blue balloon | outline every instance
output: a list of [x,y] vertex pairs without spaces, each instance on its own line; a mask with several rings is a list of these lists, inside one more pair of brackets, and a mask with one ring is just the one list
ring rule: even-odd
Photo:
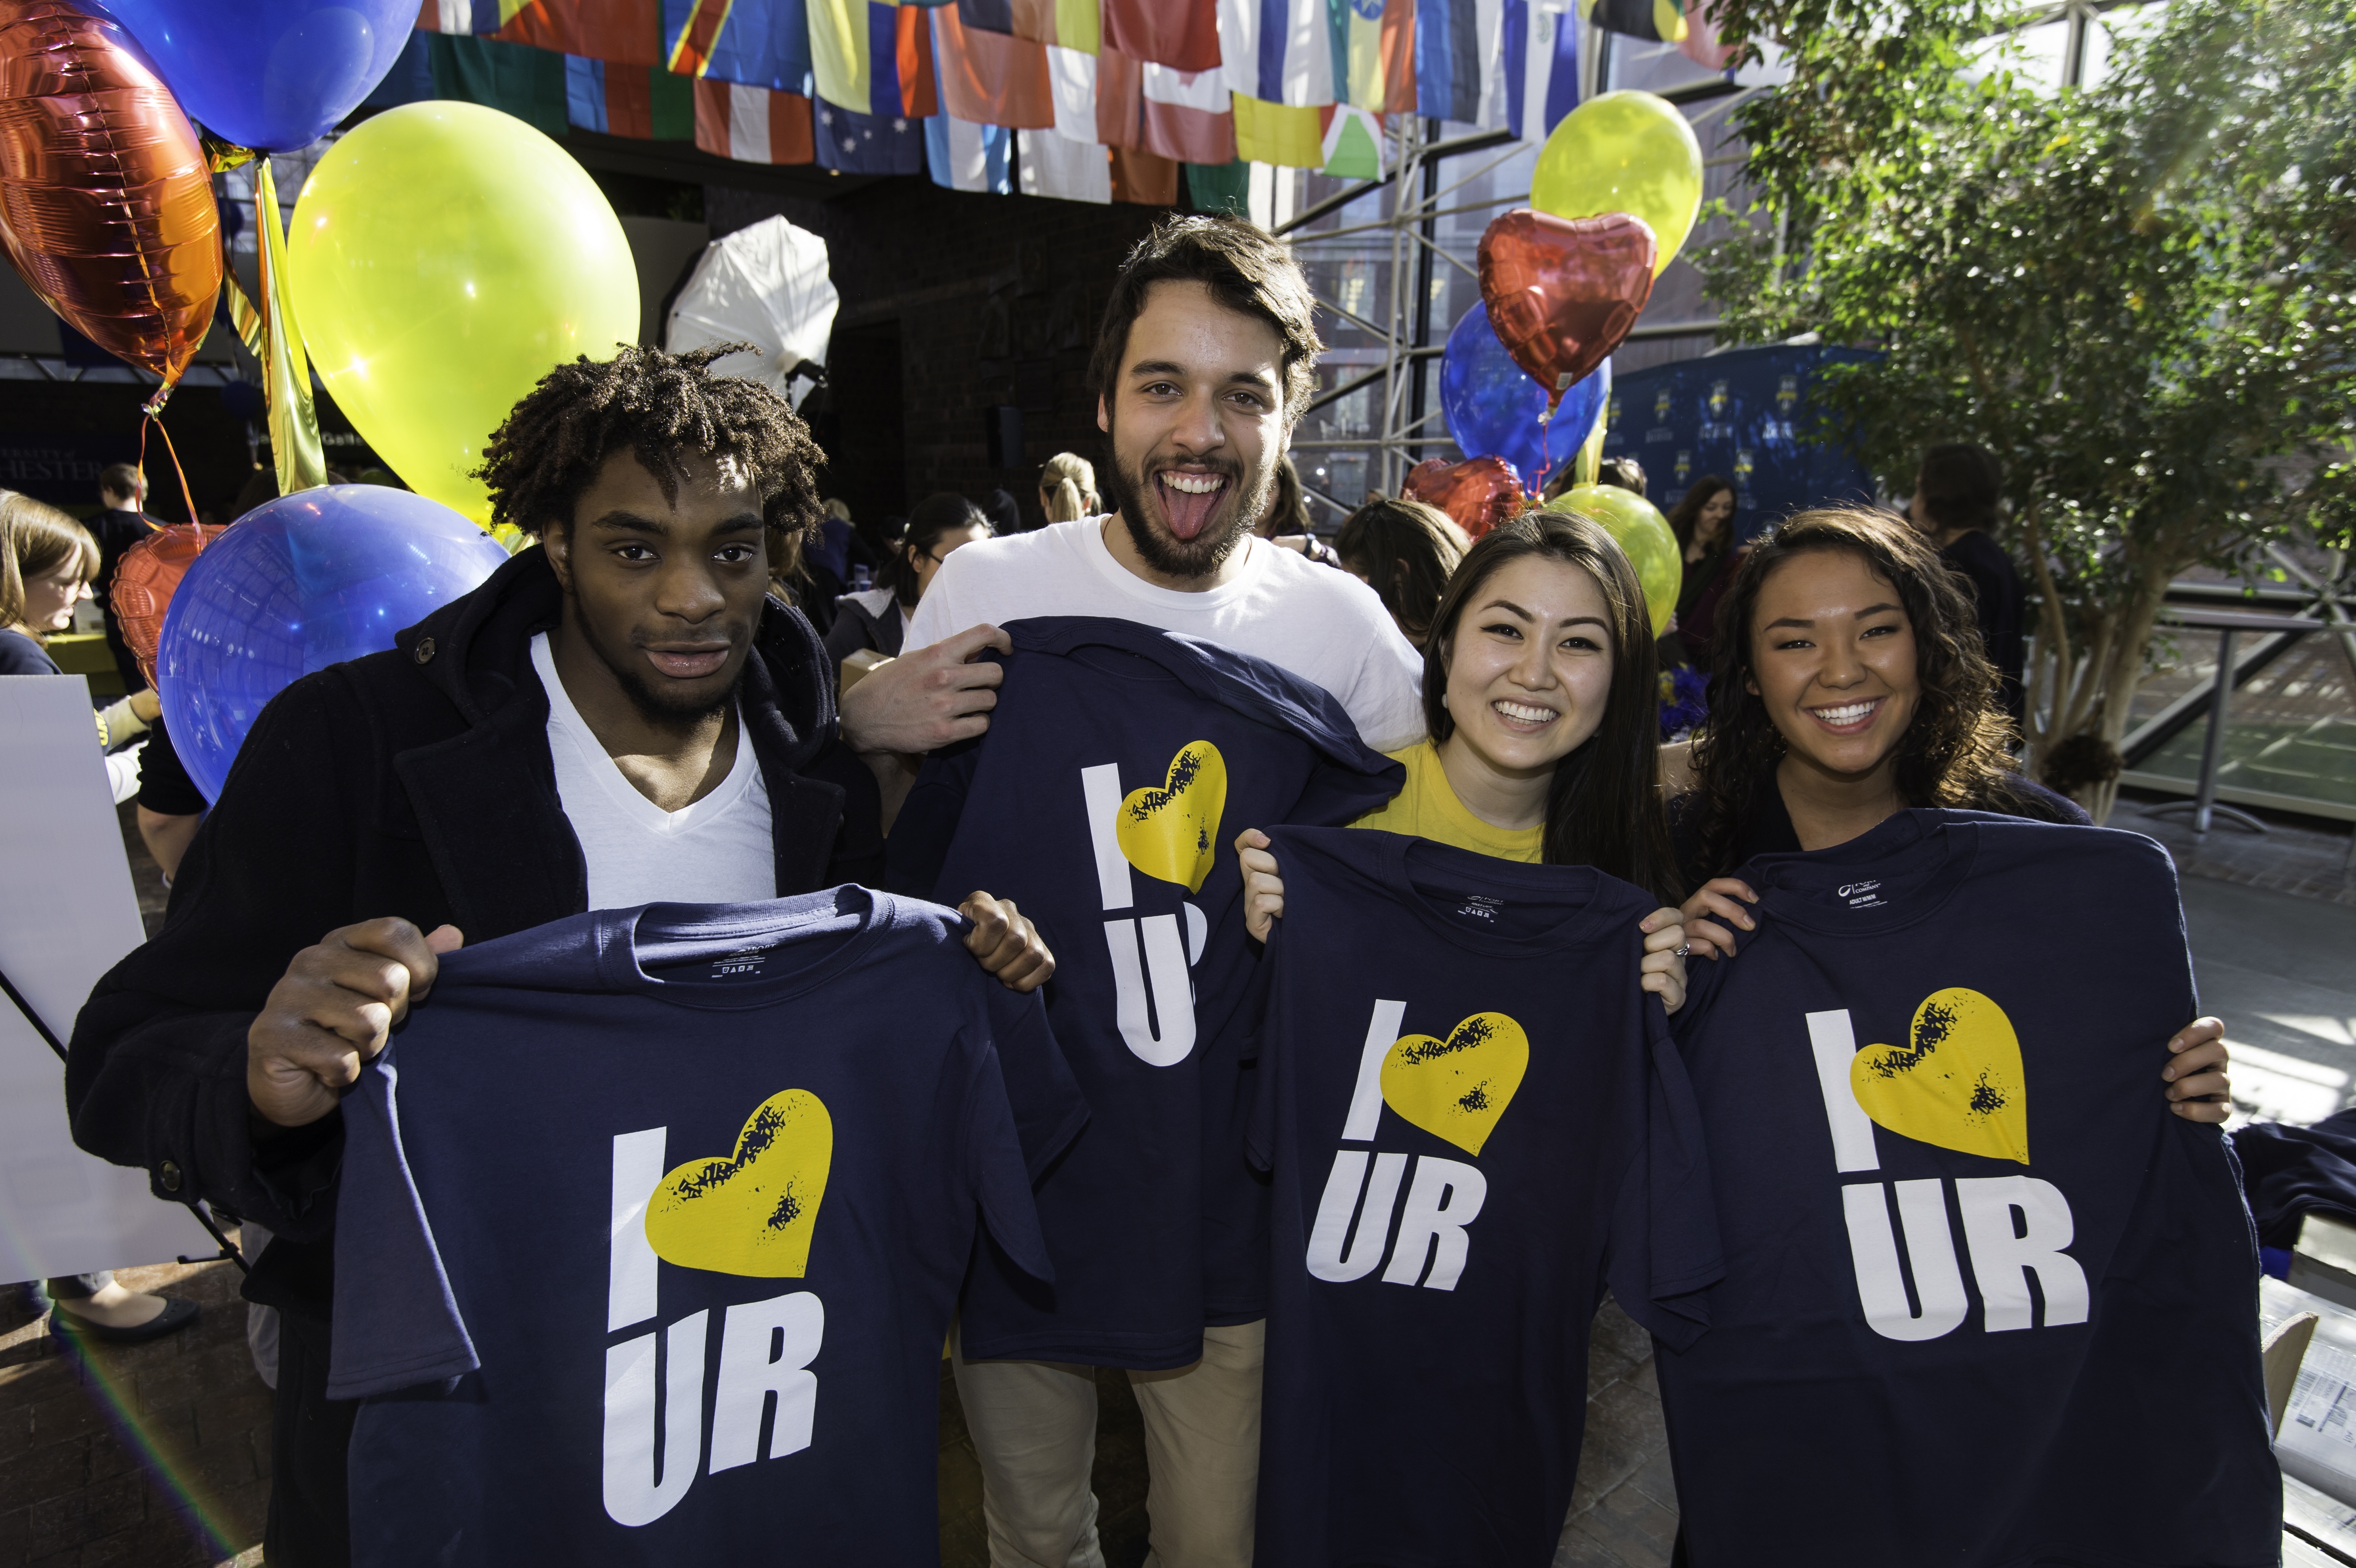
[[106,0],[103,7],[133,35],[188,116],[225,141],[262,151],[291,151],[316,141],[358,106],[391,69],[418,18],[415,0]]
[[305,674],[392,646],[394,635],[483,582],[508,558],[503,549],[456,511],[412,493],[377,485],[349,485],[306,490],[272,501],[244,516],[201,551],[174,592],[157,646],[157,683],[171,742],[200,793],[215,801],[247,731],[271,699]]
[[1491,328],[1483,304],[1476,302],[1451,329],[1441,360],[1439,398],[1451,434],[1466,456],[1497,455],[1508,461],[1533,493],[1548,474],[1570,459],[1590,432],[1608,396],[1612,375],[1610,359],[1565,392],[1551,424],[1540,426],[1547,406],[1546,393],[1514,360]]

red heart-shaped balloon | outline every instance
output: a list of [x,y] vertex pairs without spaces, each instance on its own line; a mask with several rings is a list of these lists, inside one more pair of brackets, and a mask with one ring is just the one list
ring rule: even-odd
[[1485,454],[1451,464],[1434,458],[1417,464],[1408,474],[1401,491],[1406,498],[1430,504],[1450,516],[1473,539],[1524,509],[1527,497],[1511,465],[1502,457]]
[[1572,220],[1527,209],[1515,209],[1491,222],[1478,245],[1479,280],[1491,326],[1517,364],[1547,391],[1549,417],[1563,392],[1596,368],[1623,340],[1647,302],[1653,286],[1656,240],[1649,224],[1623,212]]

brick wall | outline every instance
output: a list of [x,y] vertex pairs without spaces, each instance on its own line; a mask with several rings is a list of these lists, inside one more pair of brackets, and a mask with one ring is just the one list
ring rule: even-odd
[[[880,182],[831,203],[721,187],[706,187],[706,213],[715,238],[776,214],[825,239],[841,305],[837,325],[837,416],[814,421],[833,462],[827,484],[861,515],[867,509],[899,511],[935,490],[954,489],[977,498],[1001,485],[1017,496],[1029,520],[1037,521],[1036,467],[1051,454],[1068,449],[1100,463],[1101,441],[1085,374],[1088,347],[1119,263],[1164,208],[961,193],[912,179]],[[1023,409],[1024,444],[1019,469],[991,468],[984,443],[984,410],[998,404]],[[895,444],[877,407],[896,330],[901,423]]]

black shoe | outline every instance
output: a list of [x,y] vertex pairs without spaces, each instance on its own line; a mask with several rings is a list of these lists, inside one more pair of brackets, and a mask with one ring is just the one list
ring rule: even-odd
[[60,1306],[52,1308],[49,1324],[50,1332],[61,1339],[117,1345],[137,1344],[154,1340],[188,1327],[199,1317],[200,1309],[195,1302],[166,1297],[164,1310],[145,1323],[131,1328],[114,1327],[78,1317]]

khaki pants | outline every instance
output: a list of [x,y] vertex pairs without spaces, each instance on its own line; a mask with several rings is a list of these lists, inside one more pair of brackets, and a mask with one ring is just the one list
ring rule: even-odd
[[[1148,1509],[1151,1544],[1145,1568],[1248,1568],[1252,1562],[1265,1324],[1205,1328],[1204,1360],[1183,1369],[1128,1373],[1142,1414],[1149,1471]],[[1090,1485],[1098,1419],[1093,1368],[1061,1363],[1006,1360],[969,1361],[953,1356],[958,1395],[981,1466],[992,1568],[1104,1568],[1096,1529],[1098,1504]]]

